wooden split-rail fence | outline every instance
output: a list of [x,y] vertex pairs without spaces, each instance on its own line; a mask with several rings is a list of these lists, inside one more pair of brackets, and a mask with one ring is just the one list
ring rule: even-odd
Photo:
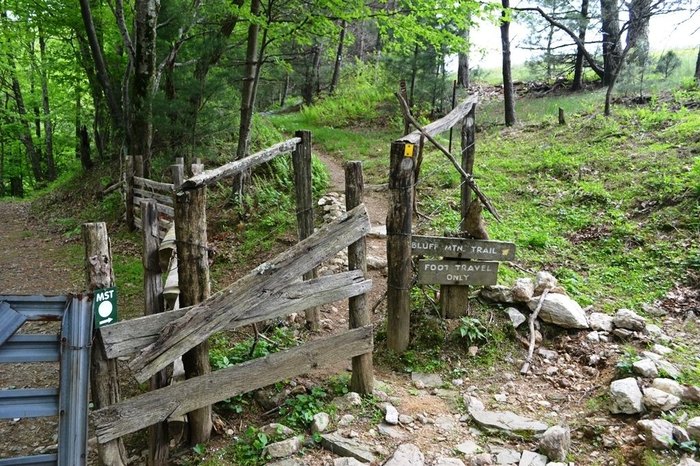
[[[140,219],[145,243],[157,236],[160,207],[173,206],[174,224],[160,244],[145,245],[144,257],[147,315],[100,328],[100,337],[108,360],[130,357],[129,367],[139,383],[151,379],[151,391],[94,411],[92,417],[98,442],[104,444],[141,429],[160,424],[170,418],[199,412],[215,403],[307,372],[321,366],[352,358],[351,389],[363,393],[371,393],[373,381],[372,364],[373,333],[365,297],[372,284],[366,277],[365,236],[371,227],[363,201],[362,167],[358,161],[346,165],[346,215],[314,231],[311,191],[311,141],[309,132],[299,131],[295,137],[244,159],[202,172],[173,185],[172,201],[170,205],[163,197],[142,198]],[[219,292],[209,296],[206,226],[206,188],[220,180],[237,175],[291,151],[293,161],[300,242],[254,269],[242,278]],[[168,386],[154,386],[153,379],[178,358],[199,348],[206,349],[206,340],[215,333],[304,311],[312,310],[317,315],[319,306],[349,298],[350,329],[341,333],[211,373],[204,371],[184,381]],[[348,271],[316,278],[315,268],[346,248],[349,260]],[[167,279],[164,292],[160,275],[154,272],[160,263],[179,272],[179,280],[172,282],[169,297]],[[172,302],[176,295],[181,307],[163,312],[151,312],[158,304],[159,295]],[[136,197],[150,195],[163,186],[145,182],[134,176],[134,184],[149,187],[147,191],[133,190]],[[190,441],[197,444],[196,430],[201,429],[190,420]],[[179,264],[173,268],[174,254]]]

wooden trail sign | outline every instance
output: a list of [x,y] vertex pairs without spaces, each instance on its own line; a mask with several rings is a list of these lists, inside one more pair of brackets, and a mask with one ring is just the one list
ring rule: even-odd
[[514,259],[515,255],[515,244],[501,241],[478,240],[449,237],[419,236],[413,235],[411,241],[412,255],[417,255],[493,261],[510,261]]
[[493,285],[497,283],[498,267],[498,262],[485,262],[450,260],[418,260],[418,284],[425,284],[458,285]]

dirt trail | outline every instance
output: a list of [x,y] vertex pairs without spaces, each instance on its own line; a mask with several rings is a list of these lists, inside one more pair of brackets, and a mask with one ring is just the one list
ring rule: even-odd
[[[41,224],[41,220],[31,217],[29,202],[0,202],[0,294],[41,294],[48,295],[63,294],[77,291],[74,279],[79,276],[79,271],[75,269],[79,261],[69,261],[62,243],[62,238],[54,236]],[[0,458],[55,452],[57,440],[57,425],[56,418],[0,420]],[[0,364],[0,389],[58,387],[58,364],[42,363],[27,364]],[[18,333],[27,332],[30,328],[32,333],[57,333],[59,329],[57,323],[25,323]]]

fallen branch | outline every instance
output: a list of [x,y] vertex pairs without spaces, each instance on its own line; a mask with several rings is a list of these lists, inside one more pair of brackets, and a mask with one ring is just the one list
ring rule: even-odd
[[489,199],[483,194],[470,174],[467,174],[451,153],[427,132],[424,129],[411,114],[408,105],[404,99],[399,93],[394,93],[399,101],[401,109],[405,119],[409,121],[416,129],[448,158],[460,174],[464,180],[480,199],[482,203],[498,222],[501,220],[500,216],[492,205]]
[[544,300],[548,294],[551,289],[547,288],[543,292],[539,299],[538,304],[534,312],[530,315],[529,322],[529,327],[530,337],[528,355],[520,371],[523,375],[528,373],[534,352],[536,341],[535,328],[534,328],[537,317],[542,307]]

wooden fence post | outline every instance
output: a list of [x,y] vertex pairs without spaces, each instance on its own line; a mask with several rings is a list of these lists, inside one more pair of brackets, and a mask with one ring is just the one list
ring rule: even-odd
[[[210,296],[210,284],[209,277],[206,211],[206,187],[178,192],[175,197],[175,224],[178,264],[178,279],[180,291],[180,307],[186,307],[205,301]],[[194,445],[208,441],[210,436],[212,427],[211,405],[188,413],[188,421],[190,432],[190,443]],[[187,379],[210,373],[209,354],[209,344],[205,341],[183,355],[183,363]]]
[[[82,233],[84,245],[87,282],[89,291],[114,286],[114,277],[112,265],[111,249],[106,224],[102,223],[87,223],[82,225]],[[100,409],[119,402],[120,398],[117,363],[116,359],[110,360],[106,356],[102,339],[99,332],[95,332],[93,336],[93,345],[91,353],[91,368],[90,372],[92,400],[95,409]],[[122,439],[116,439],[102,444],[98,444],[98,453],[100,464],[108,466],[122,466],[127,464],[127,455]]]
[[412,279],[411,252],[411,239],[414,173],[415,157],[418,149],[415,144],[395,140],[391,145],[389,184],[391,194],[387,222],[387,245],[388,275],[387,280],[388,332],[387,340],[389,349],[402,354],[408,348],[410,328],[410,291]]
[[134,164],[134,160],[132,156],[125,156],[125,189],[126,211],[126,221],[129,231],[135,231],[134,210],[134,177],[135,171]]
[[[157,203],[153,198],[141,203],[141,215],[143,226],[143,251],[145,315],[157,314],[164,311],[163,292],[159,254],[160,242]],[[169,451],[168,428],[167,420],[153,425],[149,428],[149,458],[148,465],[153,466],[166,466],[168,462]],[[167,372],[163,370],[150,379],[150,390],[156,390],[167,385]]]
[[144,163],[143,156],[141,155],[135,155],[134,158],[134,174],[140,178],[144,178]]
[[[361,161],[349,161],[345,167],[345,180],[346,210],[349,211],[363,203],[364,185],[362,165]],[[373,367],[372,352],[352,358],[352,374],[350,384],[350,390],[362,394],[370,394],[373,390]],[[371,324],[371,318],[367,303],[366,293],[349,298],[349,328],[353,329],[363,327]],[[366,238],[362,238],[348,247],[348,270],[361,270],[365,276],[367,271],[366,250]]]
[[[466,314],[468,300],[470,291],[469,286],[441,285],[440,294],[440,299],[441,313],[443,317],[452,319],[461,317]],[[473,169],[475,157],[475,144],[476,140],[475,123],[475,112],[476,104],[474,104],[471,109],[464,118],[461,131],[461,165],[463,170],[468,174],[473,174]],[[468,184],[462,180],[460,196],[461,201],[460,208],[461,216],[460,227],[460,231],[464,232],[466,228],[466,221],[468,209],[472,199],[472,191]]]
[[[301,138],[301,142],[296,147],[292,153],[292,157],[294,172],[294,179],[296,199],[296,214],[300,241],[312,235],[314,231],[314,222],[312,192],[311,161],[311,132],[305,130],[295,131],[295,136]],[[307,325],[310,330],[315,331],[319,330],[320,312],[318,308],[310,308],[305,311]],[[304,280],[316,278],[317,272],[315,269],[303,275]]]
[[184,181],[184,162],[183,158],[177,158],[176,163],[170,166],[171,174],[174,190],[177,191],[180,187]]

